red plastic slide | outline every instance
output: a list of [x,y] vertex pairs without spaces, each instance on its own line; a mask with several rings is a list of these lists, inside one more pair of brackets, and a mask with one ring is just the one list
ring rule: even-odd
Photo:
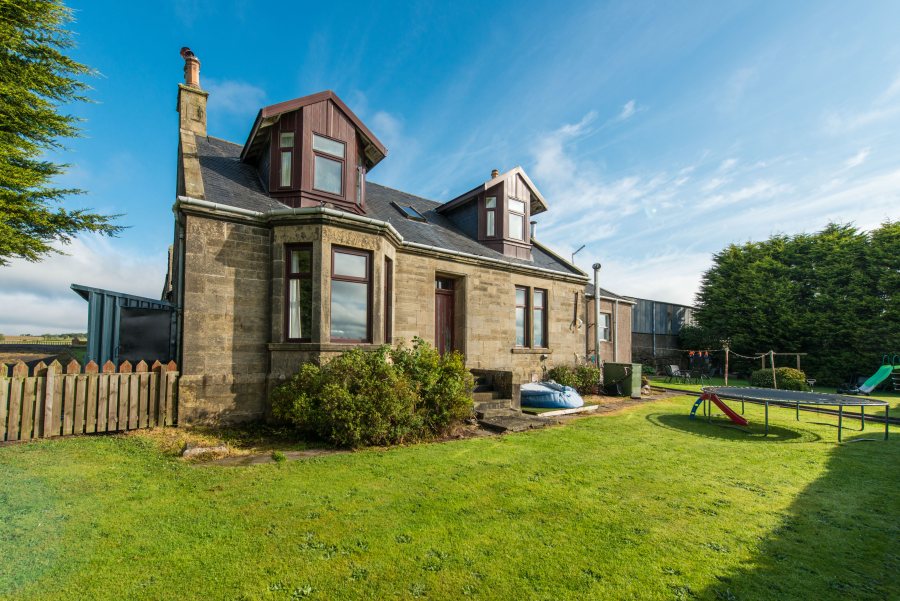
[[736,423],[743,426],[747,426],[748,422],[745,418],[738,414],[730,408],[714,394],[709,394],[708,398],[720,408],[732,422]]

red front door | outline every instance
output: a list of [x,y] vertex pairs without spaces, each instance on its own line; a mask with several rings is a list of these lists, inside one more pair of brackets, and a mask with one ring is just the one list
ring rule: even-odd
[[439,277],[436,281],[435,298],[435,346],[441,355],[453,349],[454,313],[454,297],[453,280]]

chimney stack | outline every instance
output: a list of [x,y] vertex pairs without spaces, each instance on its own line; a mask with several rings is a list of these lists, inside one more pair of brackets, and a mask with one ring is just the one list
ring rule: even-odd
[[491,173],[491,179],[493,179],[499,176],[500,173],[498,169],[493,169]]
[[180,121],[179,126],[180,130],[203,136],[207,136],[207,121],[206,112],[208,93],[200,88],[199,72],[200,68],[200,61],[188,47],[181,47],[180,54],[184,61],[184,83],[178,83],[178,102],[177,109],[180,115]]
[[200,85],[199,73],[200,69],[200,61],[192,51],[187,47],[182,47],[180,53],[185,62],[184,69],[184,84],[199,89]]

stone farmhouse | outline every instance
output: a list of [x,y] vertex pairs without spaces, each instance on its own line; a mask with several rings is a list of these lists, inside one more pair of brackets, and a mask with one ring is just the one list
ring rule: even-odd
[[[443,352],[453,349],[463,352],[468,366],[515,405],[519,383],[539,378],[544,368],[581,361],[594,354],[592,318],[587,302],[594,295],[589,275],[535,239],[532,218],[549,209],[549,203],[520,166],[502,173],[495,169],[484,182],[442,203],[373,183],[368,176],[388,154],[388,149],[335,93],[327,91],[260,108],[243,144],[226,141],[207,135],[207,92],[200,87],[200,60],[185,47],[184,83],[178,85],[179,141],[174,237],[164,298],[177,308],[177,361],[181,367],[179,420],[183,423],[258,419],[266,414],[268,390],[307,361],[321,361],[356,346],[366,349],[421,337]],[[630,362],[631,301],[601,289],[601,358]]]

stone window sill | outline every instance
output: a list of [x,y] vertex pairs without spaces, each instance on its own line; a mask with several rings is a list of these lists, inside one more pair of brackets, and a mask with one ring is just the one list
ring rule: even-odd
[[282,342],[280,343],[268,343],[268,350],[273,351],[307,351],[330,352],[341,352],[356,348],[364,350],[375,350],[382,345],[370,343],[332,343],[310,342]]
[[549,355],[552,354],[552,350],[548,348],[533,348],[515,347],[511,349],[511,353],[516,354],[545,354]]

